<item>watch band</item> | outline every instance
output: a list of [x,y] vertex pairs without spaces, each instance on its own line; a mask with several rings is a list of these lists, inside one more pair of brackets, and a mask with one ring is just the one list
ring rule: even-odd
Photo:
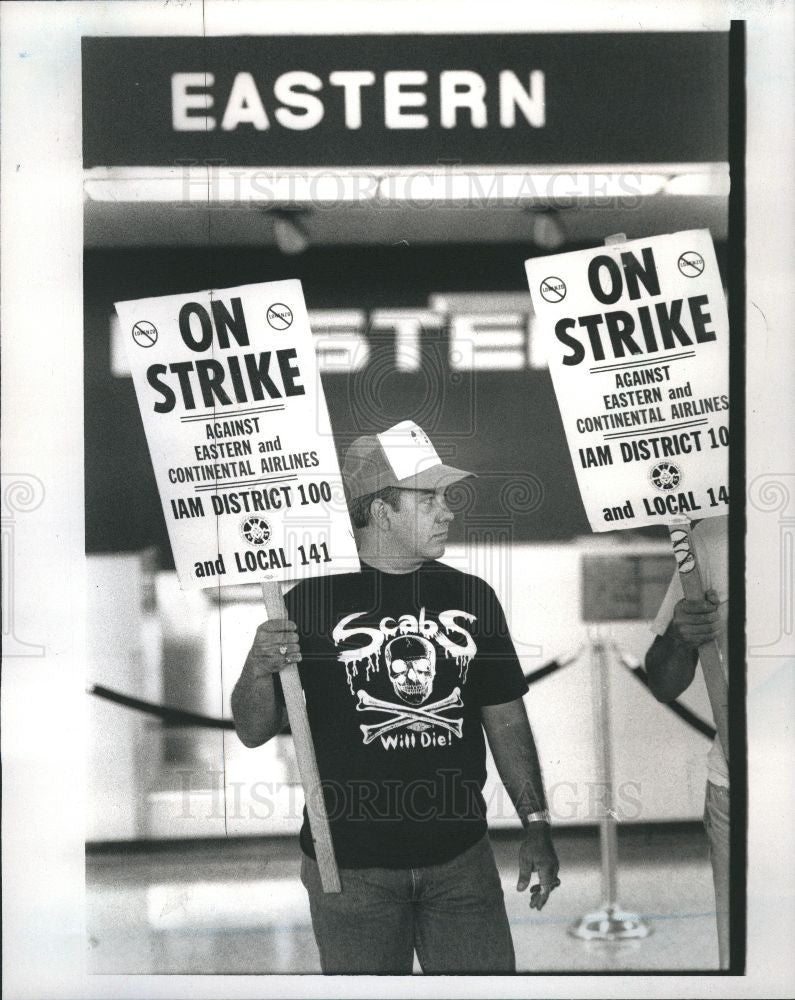
[[551,819],[548,808],[543,810],[538,811],[528,814],[525,818],[525,823],[544,822],[550,825]]

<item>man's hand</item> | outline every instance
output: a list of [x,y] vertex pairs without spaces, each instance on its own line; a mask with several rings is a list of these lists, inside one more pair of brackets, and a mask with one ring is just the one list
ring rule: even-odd
[[296,624],[286,619],[275,619],[264,622],[258,626],[246,663],[252,677],[256,679],[279,672],[290,664],[299,662],[301,657]]
[[259,625],[242,671],[232,693],[231,706],[237,734],[246,747],[259,747],[283,730],[286,719],[286,710],[277,698],[273,680],[273,676],[284,668],[301,660],[296,624],[286,619],[275,619]]
[[677,637],[689,648],[695,649],[719,637],[723,629],[718,609],[720,603],[717,593],[713,590],[708,590],[703,601],[680,600],[674,608],[673,623]]
[[519,863],[519,877],[516,889],[521,892],[528,888],[534,870],[538,872],[540,882],[531,888],[530,908],[541,910],[546,903],[552,891],[561,884],[558,877],[559,863],[551,838],[549,826],[544,822],[535,822],[528,825],[525,838],[520,848]]

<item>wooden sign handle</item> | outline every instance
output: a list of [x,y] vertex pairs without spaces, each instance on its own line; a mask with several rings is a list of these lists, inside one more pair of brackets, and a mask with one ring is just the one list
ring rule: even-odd
[[[728,688],[721,660],[719,648],[715,639],[699,647],[698,654],[718,735],[727,763],[729,758]],[[691,528],[689,523],[680,525],[669,525],[669,531],[684,595],[687,600],[704,601],[705,592],[695,548],[693,544]]]
[[[294,743],[312,837],[324,893],[338,893],[342,891],[321,784],[306,707],[297,664],[290,664],[279,672]],[[261,589],[268,620],[289,617],[279,583],[261,583]]]

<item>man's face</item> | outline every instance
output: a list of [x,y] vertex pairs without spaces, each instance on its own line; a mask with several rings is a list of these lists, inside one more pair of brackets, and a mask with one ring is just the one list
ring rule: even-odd
[[392,527],[392,537],[400,553],[408,557],[414,557],[424,560],[436,559],[442,556],[446,548],[448,528],[454,517],[445,499],[444,491],[416,490],[401,490],[399,510],[390,512],[390,519]]

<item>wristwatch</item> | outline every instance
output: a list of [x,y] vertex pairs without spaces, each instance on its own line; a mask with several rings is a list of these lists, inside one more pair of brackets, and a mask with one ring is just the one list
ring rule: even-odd
[[550,824],[551,820],[549,810],[545,809],[528,814],[525,818],[525,823],[544,822]]

